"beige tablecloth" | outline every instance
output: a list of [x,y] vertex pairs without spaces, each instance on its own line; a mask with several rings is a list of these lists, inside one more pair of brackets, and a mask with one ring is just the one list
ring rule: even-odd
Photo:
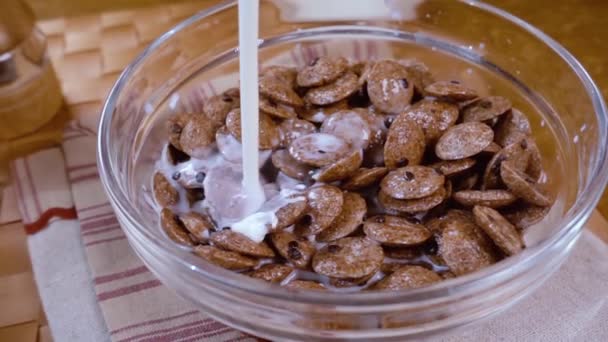
[[[52,208],[73,209],[77,212],[77,220],[60,220],[52,217],[50,225],[29,237],[29,244],[36,280],[55,341],[137,341],[150,339],[166,341],[187,340],[217,341],[256,340],[212,320],[169,291],[153,276],[133,253],[114,216],[100,185],[94,161],[95,138],[92,134],[72,126],[68,131],[62,149],[57,148],[40,152],[14,162],[13,169],[16,175],[20,211],[27,226],[36,221]],[[542,287],[520,303],[496,317],[440,340],[446,341],[608,341],[608,287],[608,249],[605,243],[589,232],[585,232],[565,265]]]

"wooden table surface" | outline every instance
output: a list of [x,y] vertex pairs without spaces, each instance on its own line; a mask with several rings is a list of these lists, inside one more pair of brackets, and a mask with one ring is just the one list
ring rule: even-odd
[[[603,91],[604,96],[608,98],[608,54],[605,49],[608,44],[608,26],[605,22],[608,11],[608,0],[538,0],[534,1],[520,0],[487,0],[489,2],[501,7],[530,22],[558,40],[580,60]],[[0,341],[50,341],[50,335],[36,289],[27,250],[26,238],[22,225],[18,220],[18,215],[11,215],[16,218],[9,224],[0,225]],[[107,0],[103,1],[91,0],[28,0],[39,18],[50,18],[79,15],[101,11],[114,10],[179,2],[174,0]],[[602,215],[595,211],[587,227],[608,243],[608,224]],[[608,197],[605,193],[597,210],[608,216]],[[3,205],[11,207],[15,204],[4,201]],[[0,174],[0,184],[3,178]]]

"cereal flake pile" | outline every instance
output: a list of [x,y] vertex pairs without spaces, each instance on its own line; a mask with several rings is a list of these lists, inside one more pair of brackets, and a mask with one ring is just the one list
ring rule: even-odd
[[502,96],[478,97],[477,92],[456,81],[436,81],[426,66],[420,62],[384,60],[353,63],[344,58],[320,57],[301,69],[273,65],[264,69],[260,77],[260,150],[268,151],[269,158],[261,169],[267,182],[294,189],[298,193],[276,212],[276,223],[262,242],[257,243],[227,227],[218,227],[211,215],[201,211],[178,209],[178,202],[186,200],[191,206],[205,199],[205,172],[188,165],[192,160],[206,158],[204,151],[214,147],[227,156],[226,138],[241,139],[239,91],[231,89],[206,101],[203,113],[176,114],[168,121],[168,159],[181,171],[168,174],[158,171],[153,178],[155,199],[161,208],[161,225],[167,236],[177,243],[192,248],[193,253],[214,264],[256,278],[294,288],[325,290],[394,290],[420,287],[478,270],[525,249],[521,231],[541,220],[548,212],[553,200],[540,181],[543,173],[541,155],[535,143],[527,117]]

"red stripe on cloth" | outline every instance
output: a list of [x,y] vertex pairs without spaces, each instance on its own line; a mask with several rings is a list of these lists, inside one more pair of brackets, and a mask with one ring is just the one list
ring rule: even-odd
[[[201,88],[196,89],[194,93],[194,95],[198,103],[202,106],[203,104],[200,100],[205,101],[207,98],[208,97],[207,92],[204,87],[199,87]],[[199,94],[198,95],[198,96],[195,95]]]
[[243,333],[244,335],[228,340],[224,341],[225,342],[234,342],[241,341],[247,339],[253,339],[257,341],[258,342],[271,342],[269,341],[261,338],[255,337],[257,336],[250,335]]
[[100,234],[105,233],[111,231],[120,230],[121,228],[120,224],[115,226],[109,227],[91,231],[88,231],[82,234],[83,237],[87,236],[91,236]]
[[167,328],[159,329],[135,335],[120,340],[117,342],[128,342],[136,340],[140,340],[151,337],[153,338],[157,337],[155,335],[163,334],[173,332],[180,329],[196,326],[203,325],[210,325],[219,324],[211,319],[204,319],[196,321],[186,323],[176,326],[169,327]]
[[309,63],[307,54],[307,50],[306,46],[301,46],[297,51],[299,54],[299,56],[303,62],[304,65],[306,65]]
[[70,182],[73,183],[77,183],[88,180],[94,179],[99,177],[98,173],[96,171],[95,173],[87,174],[81,176],[70,178]]
[[87,224],[98,221],[102,219],[110,219],[114,217],[115,217],[114,212],[111,210],[106,211],[108,212],[104,212],[96,214],[86,217],[82,213],[78,213],[81,215],[79,215],[80,221],[82,225]]
[[317,56],[316,48],[312,46],[308,45],[306,48],[306,49],[308,53],[308,58],[307,63],[311,63]]
[[217,91],[215,87],[212,82],[207,82],[207,84],[211,91],[213,95],[217,95]]
[[95,277],[93,280],[95,285],[99,285],[121,279],[127,278],[136,275],[149,272],[149,270],[144,266],[138,267],[119,272],[114,273],[102,276]]
[[198,340],[205,339],[226,333],[231,332],[232,329],[224,325],[220,328],[214,328],[214,330],[210,330],[208,326],[204,326],[194,327],[163,336],[157,337],[153,337],[141,340],[138,342],[172,342],[181,339],[189,337],[196,336]]
[[[211,333],[221,329],[226,329],[226,326],[218,322],[211,319],[203,319],[195,322],[191,322],[168,328],[161,329],[136,335],[120,340],[118,342],[129,342],[137,340],[140,341],[173,341],[179,338],[189,337],[192,335],[184,336],[179,336],[178,334],[185,330],[199,329],[196,333],[202,333],[207,332]],[[172,339],[167,339],[168,336],[173,337]]]
[[355,60],[361,60],[361,55],[360,46],[358,41],[354,41],[354,54]]
[[47,210],[35,221],[30,223],[24,224],[24,227],[27,234],[34,234],[42,230],[48,226],[50,219],[57,218],[65,220],[72,220],[77,219],[77,215],[76,211],[74,207],[70,208],[51,208]]
[[299,60],[298,62],[298,57],[294,50],[292,50],[294,49],[290,50],[290,55],[292,59],[294,65],[300,65]]
[[93,137],[97,135],[94,131],[87,127],[82,125],[80,121],[73,121],[74,125],[72,126],[77,130],[88,134],[88,135]]
[[11,163],[10,167],[12,173],[15,180],[15,190],[17,199],[17,203],[23,220],[26,222],[30,222],[32,221],[25,205],[24,196],[24,191],[17,175],[17,168],[16,163]]
[[88,247],[100,244],[112,242],[122,240],[126,238],[126,236],[122,235],[124,236],[119,236],[111,238],[104,239],[92,241],[85,244],[85,247]]
[[367,42],[367,45],[368,59],[375,59],[376,56],[377,58],[377,47],[375,43],[373,42]]
[[42,209],[36,188],[34,182],[34,181],[27,157],[26,157],[22,159],[26,176],[26,178],[31,188],[32,193],[32,197],[37,211],[37,215],[41,215],[42,213]]
[[67,167],[66,169],[68,173],[71,172],[79,170],[93,167],[97,167],[97,164],[93,162],[94,163],[89,163],[78,165]]
[[311,61],[312,60],[311,58],[310,47],[308,46],[302,46],[299,50],[300,54],[301,52],[301,57],[304,62],[305,65],[308,65]]
[[81,133],[76,133],[68,136],[64,136],[63,138],[63,142],[65,142],[77,139],[79,138],[90,137],[90,135]]
[[185,96],[185,102],[187,105],[188,111],[192,111],[192,112],[196,111],[196,96],[192,93],[190,93]]
[[[242,335],[244,336],[240,336],[224,341],[225,342],[236,342],[241,341],[247,339],[252,339],[250,338],[256,339],[255,337],[247,335]],[[182,342],[184,342],[183,340]]]
[[114,215],[113,217],[109,217],[97,220],[89,220],[85,223],[81,223],[81,230],[84,231],[103,227],[113,225],[115,225],[119,223]]
[[76,209],[80,212],[83,212],[93,210],[102,207],[110,206],[110,204],[109,202],[105,202],[105,203],[94,205],[86,207],[79,207]]
[[201,334],[195,334],[184,340],[180,340],[180,342],[184,342],[201,341],[201,338],[207,338],[211,337],[230,332],[232,331],[232,329],[228,327],[224,327],[226,328],[221,329],[210,334],[209,332],[204,332]]
[[177,315],[164,318],[151,320],[142,322],[117,329],[110,332],[110,335],[114,335],[121,332],[128,331],[140,327],[166,322],[199,313],[198,311],[194,310]]
[[65,129],[63,136],[65,140],[65,138],[70,138],[76,135],[83,135],[83,133],[76,130],[69,129]]
[[100,293],[97,297],[99,302],[102,302],[107,300],[121,297],[148,289],[157,287],[161,285],[160,281],[156,279],[148,281],[142,283],[129,286],[110,291]]

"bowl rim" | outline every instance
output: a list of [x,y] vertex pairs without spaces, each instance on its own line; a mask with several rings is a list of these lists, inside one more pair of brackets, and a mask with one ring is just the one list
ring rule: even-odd
[[576,202],[565,214],[563,219],[565,223],[558,232],[522,253],[514,256],[476,272],[422,288],[409,290],[347,293],[333,292],[330,297],[321,291],[294,290],[263,282],[247,281],[240,275],[211,264],[198,267],[187,261],[195,256],[169,241],[157,241],[137,219],[137,211],[131,204],[125,191],[117,177],[117,166],[113,164],[108,152],[108,146],[111,123],[118,98],[138,67],[163,44],[177,33],[207,17],[237,5],[237,0],[226,0],[221,3],[204,10],[181,22],[155,40],[125,68],[111,90],[103,106],[98,132],[97,149],[97,163],[102,185],[116,214],[135,228],[132,232],[146,242],[159,248],[163,255],[196,274],[224,286],[262,296],[302,303],[327,304],[347,306],[360,306],[385,304],[416,305],[434,303],[456,295],[467,295],[491,284],[495,286],[525,271],[540,261],[538,257],[562,242],[570,242],[576,238],[602,195],[602,191],[608,182],[608,172],[601,172],[608,168],[607,148],[608,136],[608,111],[598,87],[578,60],[562,46],[540,30],[521,19],[503,10],[483,2],[464,0],[456,0],[460,3],[486,11],[523,29],[543,42],[571,68],[580,80],[591,100],[598,123],[598,154],[586,183],[579,186]]

